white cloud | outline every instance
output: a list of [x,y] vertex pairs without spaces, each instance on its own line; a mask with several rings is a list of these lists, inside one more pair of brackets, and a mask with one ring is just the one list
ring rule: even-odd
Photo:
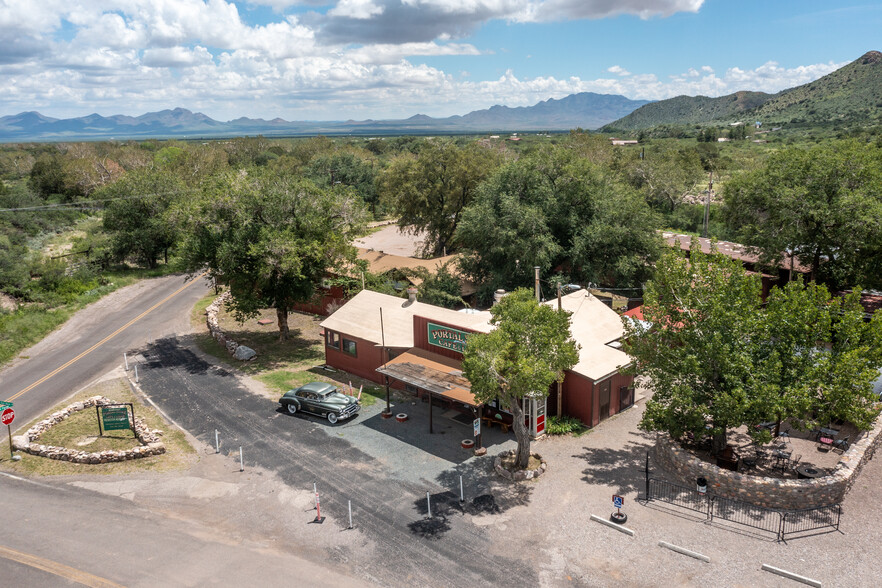
[[376,4],[371,0],[340,0],[336,6],[328,12],[328,16],[358,19],[369,19],[384,12],[384,7]]
[[607,68],[607,72],[615,74],[619,76],[626,76],[631,75],[630,72],[618,65],[615,65]]

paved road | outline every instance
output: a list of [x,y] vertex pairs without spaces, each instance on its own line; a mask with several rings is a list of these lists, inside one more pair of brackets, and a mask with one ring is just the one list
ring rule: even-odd
[[145,352],[146,362],[141,380],[142,389],[172,418],[206,445],[213,445],[215,428],[226,443],[224,451],[237,454],[240,444],[244,449],[246,469],[258,466],[272,471],[290,488],[309,488],[314,480],[324,489],[321,502],[325,512],[346,513],[348,499],[358,514],[358,529],[371,544],[372,557],[359,561],[359,571],[366,578],[388,585],[458,586],[515,585],[535,585],[535,573],[513,553],[508,557],[494,557],[491,562],[481,556],[493,548],[486,529],[469,523],[462,517],[439,517],[430,522],[425,516],[425,487],[387,477],[387,470],[376,460],[333,433],[334,429],[309,418],[292,417],[279,411],[277,402],[252,394],[241,387],[230,373],[221,368],[211,366],[170,338],[165,338]]
[[14,400],[16,417],[13,427],[20,427],[111,369],[123,363],[123,352],[142,345],[149,339],[177,332],[189,331],[189,308],[208,291],[209,283],[203,279],[185,280],[185,276],[177,275],[142,281],[106,296],[78,313],[66,323],[35,346],[21,354],[18,359],[0,373],[0,400]]
[[0,535],[0,586],[92,586],[97,588],[173,586],[293,586],[300,581],[312,586],[328,587],[359,586],[360,582],[327,566],[316,565],[283,551],[236,542],[192,520],[181,521],[155,514],[124,499],[105,496],[75,487],[38,484],[0,474],[0,494],[3,498],[3,523]]

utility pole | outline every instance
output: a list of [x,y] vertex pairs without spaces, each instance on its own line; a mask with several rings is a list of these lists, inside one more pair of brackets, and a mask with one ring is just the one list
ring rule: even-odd
[[708,237],[709,223],[709,214],[711,198],[713,186],[713,171],[711,171],[710,174],[705,207],[704,226],[704,230],[703,235],[706,239]]
[[535,293],[537,302],[541,303],[540,296],[540,269],[539,265],[534,267],[535,277]]

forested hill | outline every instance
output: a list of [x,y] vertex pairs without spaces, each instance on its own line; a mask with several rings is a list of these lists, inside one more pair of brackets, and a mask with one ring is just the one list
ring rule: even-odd
[[771,99],[773,95],[760,92],[741,91],[733,94],[715,98],[703,96],[679,96],[645,105],[626,116],[606,126],[602,129],[609,132],[648,129],[662,124],[673,125],[690,125],[706,123],[720,119],[739,119],[745,111],[753,109]]
[[772,123],[786,123],[797,122],[815,124],[854,122],[865,124],[877,124],[882,121],[882,52],[870,51],[857,60],[813,82],[782,92],[756,109],[756,120]]
[[798,124],[825,125],[843,123],[878,124],[882,119],[882,52],[870,51],[855,61],[813,82],[771,95],[758,92],[740,92],[717,98],[681,96],[648,104],[636,110],[627,116],[604,127],[607,131],[629,131],[646,129],[660,125],[690,125],[710,123],[724,124],[736,121],[761,121],[765,124]]

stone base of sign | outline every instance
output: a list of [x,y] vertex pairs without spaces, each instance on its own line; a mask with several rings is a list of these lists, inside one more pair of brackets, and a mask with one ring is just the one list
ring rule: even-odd
[[126,450],[109,450],[91,453],[78,450],[41,444],[37,442],[40,436],[53,426],[63,421],[75,412],[109,404],[115,404],[115,402],[103,396],[95,396],[84,401],[75,403],[51,415],[33,426],[23,435],[12,438],[15,450],[46,458],[85,464],[97,464],[124,461],[163,454],[167,450],[160,439],[162,431],[149,429],[140,417],[135,417],[134,422],[135,437],[142,445]]
[[482,447],[474,450],[474,455],[477,456],[482,456],[486,455],[487,451],[486,447]]
[[652,452],[655,462],[670,474],[677,482],[694,488],[697,478],[702,477],[708,480],[708,490],[715,495],[774,509],[794,510],[824,506],[840,503],[855,481],[865,463],[871,459],[882,439],[882,418],[878,418],[871,429],[845,451],[835,469],[827,476],[815,479],[786,479],[758,476],[726,470],[702,460],[688,452],[666,434],[659,434]]
[[522,481],[537,478],[547,471],[547,463],[538,453],[533,453],[532,457],[536,458],[540,463],[539,468],[533,469],[519,470],[512,472],[505,468],[502,464],[504,457],[513,456],[517,453],[515,449],[501,454],[494,459],[494,469],[497,474],[510,481]]

